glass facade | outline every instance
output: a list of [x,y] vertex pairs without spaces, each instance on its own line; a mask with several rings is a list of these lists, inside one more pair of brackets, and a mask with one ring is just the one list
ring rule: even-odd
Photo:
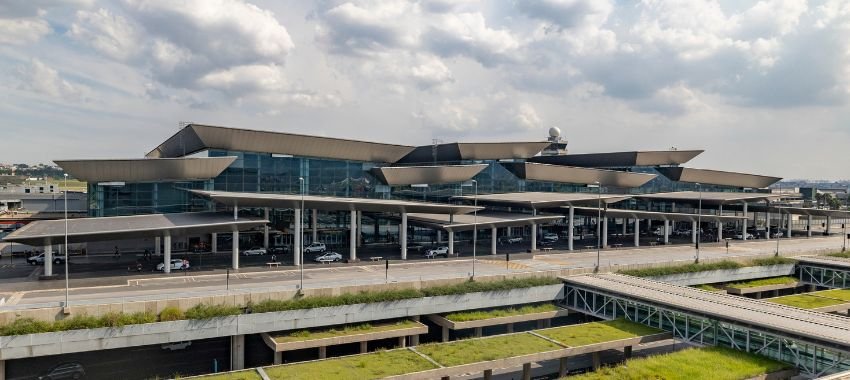
[[89,216],[120,216],[162,213],[175,213],[180,212],[203,211],[209,208],[208,202],[189,193],[185,189],[192,189],[207,190],[211,189],[212,181],[184,181],[180,182],[138,183],[107,183],[103,184],[93,183],[88,184]]

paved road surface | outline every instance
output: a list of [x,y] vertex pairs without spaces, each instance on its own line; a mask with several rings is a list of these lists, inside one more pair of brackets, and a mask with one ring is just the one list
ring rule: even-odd
[[[297,289],[302,272],[289,266],[289,269],[257,270],[227,274],[216,271],[200,275],[191,272],[153,275],[120,278],[121,283],[98,286],[87,280],[71,280],[70,304],[92,304],[136,300],[177,298],[181,297],[283,289]],[[405,262],[391,265],[387,273],[383,263],[362,262],[358,264],[336,264],[310,267],[303,271],[305,288],[324,288],[334,286],[383,283],[424,279],[437,279],[467,277],[473,272],[473,262],[469,257],[449,260]],[[574,268],[593,268],[596,262],[596,250],[582,251],[555,251],[545,254],[512,255],[512,261],[506,265],[504,256],[479,255],[475,263],[475,275],[485,275]],[[655,262],[689,262],[693,260],[695,252],[692,246],[668,246],[660,247],[607,250],[601,252],[600,260],[602,265],[622,265]],[[64,281],[48,281],[54,289],[31,290],[34,282],[4,283],[0,292],[10,294],[10,298],[0,310],[21,309],[59,305],[64,299]],[[725,245],[702,246],[700,258],[742,257],[774,253],[776,241],[731,242],[728,252]],[[841,250],[842,237],[817,237],[819,238],[781,240],[780,251],[783,256],[793,256],[819,250]]]

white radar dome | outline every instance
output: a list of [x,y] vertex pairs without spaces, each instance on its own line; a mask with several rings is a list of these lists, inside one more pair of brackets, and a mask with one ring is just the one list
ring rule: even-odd
[[549,136],[552,137],[560,137],[561,133],[561,130],[557,127],[551,127],[549,130]]

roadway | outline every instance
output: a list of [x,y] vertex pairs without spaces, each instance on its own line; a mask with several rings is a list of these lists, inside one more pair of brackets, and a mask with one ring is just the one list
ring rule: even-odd
[[[293,290],[299,285],[302,271],[291,266],[278,269],[250,268],[227,274],[224,269],[214,269],[163,274],[121,275],[90,278],[75,278],[71,275],[70,304],[94,304],[156,299],[166,299],[258,291]],[[387,272],[383,262],[316,264],[307,265],[303,271],[304,287],[311,288],[435,279],[471,277],[474,263],[469,256],[444,260],[416,260],[391,262]],[[567,251],[555,249],[551,253],[512,254],[510,263],[506,262],[504,255],[478,254],[475,263],[475,274],[479,276],[552,270],[592,268],[596,265],[597,250]],[[30,277],[3,279],[0,298],[5,298],[5,305],[0,306],[0,311],[53,306],[59,306],[64,299],[64,281],[33,281]],[[600,255],[601,266],[610,266],[644,263],[678,262],[686,263],[694,259],[695,249],[688,245],[664,246],[603,250]],[[770,254],[776,251],[776,240],[732,241],[728,248],[723,244],[702,245],[701,258],[721,258],[744,257]],[[784,239],[779,243],[782,256],[792,256],[827,250],[840,250],[843,242],[841,236],[794,239]],[[229,259],[229,255],[215,254],[223,259]],[[264,262],[268,258],[255,258]]]

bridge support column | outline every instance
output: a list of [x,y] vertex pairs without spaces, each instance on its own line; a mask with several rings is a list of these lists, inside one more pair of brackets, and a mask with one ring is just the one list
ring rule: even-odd
[[239,230],[234,227],[232,234],[232,239],[233,243],[232,248],[232,269],[237,270],[239,269]]
[[399,236],[401,247],[401,259],[406,261],[407,257],[407,235],[408,221],[406,212],[401,212],[401,224],[399,228],[400,232],[399,231]]
[[166,231],[164,235],[164,254],[163,261],[164,265],[163,272],[166,273],[171,273],[171,237],[170,232]]
[[483,379],[486,380],[492,380],[492,374],[493,370],[492,369],[488,369],[483,371]]
[[559,364],[558,377],[561,378],[566,377],[568,372],[568,357],[564,357],[559,359]]
[[449,328],[444,326],[442,327],[441,336],[441,341],[444,342],[448,342],[449,340]]
[[593,352],[592,355],[592,366],[595,372],[597,370],[601,367],[601,360],[600,353],[598,352]]
[[327,346],[322,346],[318,348],[318,353],[319,359],[325,359],[327,356]]
[[747,210],[748,205],[745,201],[743,204],[743,217],[744,215],[742,230],[741,234],[742,232],[743,240],[746,241],[747,239],[747,218],[748,208]]
[[368,351],[368,341],[364,341],[360,342],[360,353],[367,353]]
[[[419,345],[419,334],[415,334],[410,336],[410,344],[411,346],[415,346]],[[412,319],[416,322],[420,322],[420,317],[418,316],[413,316]]]
[[476,338],[480,338],[482,336],[483,332],[483,331],[482,327],[477,327],[475,328],[474,329],[474,335]]
[[634,222],[634,246],[639,248],[640,244],[640,219],[635,217]]
[[303,251],[302,232],[302,214],[300,208],[294,208],[294,228],[293,251],[293,261],[295,266],[301,266],[301,255]]
[[359,225],[357,219],[357,211],[352,210],[350,213],[350,238],[349,245],[350,243],[349,255],[350,253],[349,262],[358,262],[356,251],[357,251],[357,233]]
[[525,380],[531,380],[531,363],[525,363],[523,364],[522,375],[522,379]]
[[235,335],[231,337],[231,345],[230,349],[231,357],[231,370],[240,370],[244,369],[245,361],[245,335]]
[[574,206],[570,205],[569,209],[568,218],[568,250],[574,250]]
[[[269,247],[269,226],[267,222],[263,227],[263,247],[266,249],[270,248]],[[264,208],[264,218],[269,221],[269,208],[265,207],[267,208]]]
[[283,364],[283,352],[277,351],[275,352],[274,353],[274,359],[273,364],[277,365],[282,364]]
[[53,247],[50,239],[45,239],[44,248],[44,275],[49,277],[53,275],[53,253],[52,255]]
[[506,332],[509,333],[513,333],[514,331],[514,323],[508,323],[506,326]]
[[454,231],[450,230],[449,232],[448,230],[448,254],[449,256],[453,256],[455,255],[454,248]]
[[628,359],[632,357],[632,346],[625,346],[624,349],[624,358]]
[[607,217],[603,217],[601,221],[602,225],[601,240],[601,245],[603,249],[608,247],[608,219]]
[[492,226],[491,231],[491,255],[496,255],[497,253],[497,228]]
[[809,239],[812,235],[812,219],[813,219],[811,215],[808,215],[807,220],[807,237],[809,237]]
[[[218,233],[212,233],[211,236],[211,253],[216,253],[218,250]],[[158,237],[157,240],[159,239]]]

